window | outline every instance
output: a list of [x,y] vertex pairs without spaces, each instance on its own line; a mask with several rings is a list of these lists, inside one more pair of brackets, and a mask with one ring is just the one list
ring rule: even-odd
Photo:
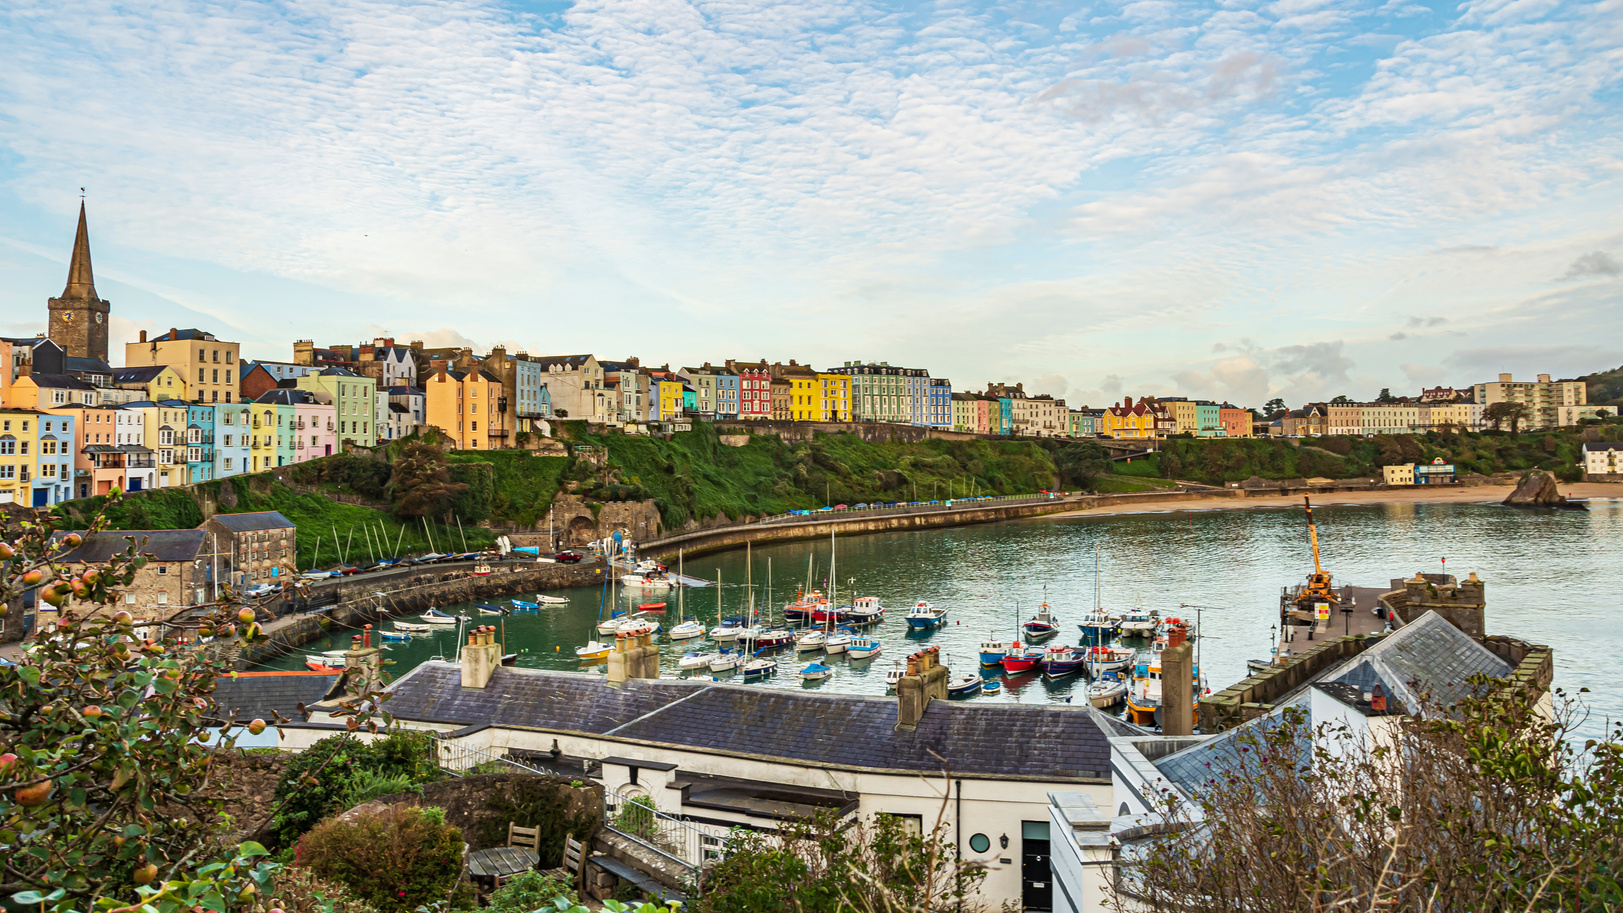
[[60,405],[66,403],[67,397],[66,392],[61,390],[52,390],[52,397],[53,403]]
[[20,455],[28,455],[30,451],[30,444],[27,440],[20,442]]
[[[168,593],[158,593],[156,599],[157,604],[164,605],[168,603]],[[160,568],[160,573],[164,570],[161,566]]]
[[12,464],[0,464],[0,479],[14,479],[16,476],[16,466]]
[[[232,364],[233,360],[233,353],[228,349],[225,353],[225,364]],[[228,373],[228,379],[229,377],[229,371]]]

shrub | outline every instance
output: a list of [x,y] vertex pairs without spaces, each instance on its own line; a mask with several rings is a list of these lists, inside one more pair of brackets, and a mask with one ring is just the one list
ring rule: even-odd
[[547,872],[529,871],[514,877],[491,895],[487,909],[493,913],[527,913],[555,905],[558,899],[566,899],[573,903],[576,897],[572,881],[569,877]]
[[358,897],[341,883],[324,881],[307,868],[289,866],[281,869],[276,875],[271,895],[271,906],[292,913],[378,913],[374,906]]
[[460,880],[463,843],[460,829],[446,823],[441,809],[394,806],[374,813],[355,816],[354,820],[331,818],[321,822],[298,842],[295,861],[319,878],[339,882],[381,911],[407,912],[450,896]]
[[[370,744],[347,734],[322,739],[289,761],[279,780],[273,797],[281,804],[272,824],[277,844],[287,847],[322,819],[366,799],[401,791],[409,786],[434,781],[441,776],[433,756],[432,737],[427,733],[398,730]],[[367,793],[364,798],[352,801],[358,790]],[[357,777],[365,777],[358,787]],[[387,788],[386,792],[369,791]]]
[[616,817],[614,827],[621,832],[636,836],[649,837],[653,835],[655,830],[654,802],[650,797],[639,796],[628,800],[623,806]]

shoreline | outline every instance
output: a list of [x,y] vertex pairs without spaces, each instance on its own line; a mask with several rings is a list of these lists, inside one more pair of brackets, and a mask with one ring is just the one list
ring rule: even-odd
[[[1302,506],[1302,495],[1263,495],[1240,497],[1225,494],[1198,498],[1167,499],[1145,497],[1140,503],[1114,504],[1047,515],[1041,519],[1049,520],[1118,515],[1224,510],[1298,508]],[[1334,492],[1318,492],[1311,495],[1314,507],[1353,506],[1387,503],[1474,503],[1499,504],[1516,488],[1513,484],[1491,484],[1471,487],[1424,488]],[[1560,487],[1561,493],[1575,500],[1623,500],[1623,485],[1604,483],[1563,483]]]

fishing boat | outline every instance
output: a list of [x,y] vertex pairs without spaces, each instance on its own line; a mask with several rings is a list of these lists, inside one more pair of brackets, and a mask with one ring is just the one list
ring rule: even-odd
[[1120,629],[1120,620],[1106,614],[1102,608],[1096,607],[1092,613],[1085,615],[1078,625],[1082,634],[1088,641],[1101,643],[1114,637]]
[[855,598],[849,607],[844,608],[844,623],[855,626],[864,626],[876,624],[883,619],[884,610],[878,597],[869,596]]
[[1187,636],[1195,636],[1197,632],[1194,624],[1174,616],[1162,620],[1156,630],[1158,637],[1162,637],[1175,628],[1182,628]]
[[406,632],[394,631],[379,631],[379,638],[384,642],[393,642],[397,643],[410,642],[412,634]]
[[[1145,662],[1137,663],[1133,668],[1132,679],[1124,696],[1127,707],[1126,716],[1129,721],[1141,726],[1156,726],[1162,724],[1162,709],[1163,689],[1162,670],[1159,655]],[[1195,715],[1193,722],[1198,722],[1198,705],[1200,673],[1198,664],[1193,664],[1190,685],[1192,691],[1190,704]]]
[[507,610],[499,606],[487,604],[480,604],[475,607],[480,615],[498,616],[507,614]]
[[1147,636],[1155,631],[1157,624],[1156,614],[1140,609],[1135,610],[1124,613],[1118,625],[1119,631],[1123,636]]
[[828,679],[832,674],[832,668],[819,662],[811,662],[798,673],[803,682],[814,682]]
[[851,642],[847,648],[847,656],[853,660],[861,660],[870,659],[880,654],[882,649],[880,641],[864,635],[852,638]]
[[[995,666],[1000,665],[1003,658],[1009,651],[1011,644],[992,639],[980,643],[979,654],[979,659],[982,666]],[[1020,644],[1016,641],[1011,645],[1017,649]]]
[[933,630],[945,625],[947,611],[945,607],[936,607],[926,601],[920,601],[911,609],[906,617],[907,623],[912,630]]
[[898,663],[896,667],[886,672],[885,682],[887,691],[894,691],[898,683],[905,673],[905,671]]
[[757,656],[751,659],[742,666],[743,679],[746,683],[754,681],[761,681],[775,674],[778,667],[777,661]]
[[827,634],[823,646],[824,652],[829,655],[845,654],[856,635],[852,629],[842,626],[832,633]]
[[1044,676],[1048,678],[1058,678],[1078,673],[1083,669],[1084,655],[1080,649],[1066,646],[1051,646],[1045,651],[1040,663]]
[[947,684],[947,693],[949,698],[966,698],[982,693],[984,681],[978,673],[968,673],[968,674],[952,678]]
[[724,648],[713,656],[709,664],[710,672],[717,673],[736,670],[740,662],[741,654],[736,651],[730,651]]
[[801,591],[794,601],[784,606],[784,616],[787,621],[806,621],[811,620],[814,613],[820,609],[825,609],[829,605],[828,601],[819,590]]
[[689,670],[708,669],[712,661],[718,654],[711,652],[686,652],[677,663],[681,670]]
[[421,621],[431,625],[450,626],[458,624],[461,618],[442,612],[432,607],[428,612],[418,616]]
[[537,603],[516,599],[510,599],[513,609],[521,611],[534,611],[539,610],[541,604]]
[[797,652],[809,652],[823,649],[826,644],[828,637],[827,633],[821,630],[812,629],[803,632],[794,639]]
[[576,649],[577,659],[583,662],[592,662],[605,660],[613,649],[613,645],[599,642],[594,640],[584,646]]
[[540,604],[547,605],[567,604],[569,600],[564,597],[553,596],[545,594],[537,594],[535,601]]
[[1005,674],[1017,674],[1029,672],[1036,669],[1043,657],[1044,652],[1040,647],[1029,646],[1019,647],[1012,646],[1008,653],[1004,656],[1000,663]]
[[1028,640],[1037,640],[1049,638],[1057,634],[1059,630],[1057,617],[1052,613],[1047,603],[1045,602],[1040,605],[1039,611],[1030,619],[1023,624],[1022,628]]
[[986,695],[992,695],[1001,693],[1002,689],[1002,684],[999,679],[994,678],[990,679],[985,679],[983,683],[982,693]]
[[1128,689],[1128,685],[1119,674],[1111,672],[1104,675],[1091,682],[1088,688],[1088,700],[1093,707],[1103,709],[1113,706],[1122,701]]
[[666,611],[667,603],[662,601],[638,604],[636,607],[639,612],[655,614],[662,614]]
[[399,631],[410,633],[426,633],[432,630],[433,625],[424,623],[409,623],[396,620],[393,626]]
[[1088,676],[1094,678],[1110,673],[1127,669],[1132,665],[1136,657],[1136,651],[1129,647],[1115,646],[1095,646],[1087,649],[1085,655],[1085,668]]
[[730,642],[735,641],[744,628],[745,619],[741,616],[729,616],[722,619],[718,625],[711,631],[711,638],[719,642]]

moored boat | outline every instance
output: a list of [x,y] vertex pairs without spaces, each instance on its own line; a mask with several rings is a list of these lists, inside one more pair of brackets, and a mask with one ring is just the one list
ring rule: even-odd
[[911,609],[906,617],[906,621],[911,630],[933,630],[945,625],[947,611],[946,607],[936,607],[926,601],[920,601]]
[[849,607],[844,610],[845,623],[855,626],[863,626],[877,623],[882,619],[884,612],[878,597],[869,596],[855,598]]
[[856,635],[854,631],[847,627],[842,627],[827,635],[823,644],[824,652],[829,655],[845,654]]
[[1050,678],[1057,678],[1075,674],[1081,671],[1084,662],[1083,653],[1080,649],[1066,646],[1051,646],[1045,651],[1040,663],[1044,676]]
[[1119,631],[1124,636],[1133,636],[1137,637],[1146,636],[1154,632],[1157,626],[1157,619],[1154,614],[1143,610],[1134,610],[1124,614],[1119,624]]
[[716,673],[731,671],[738,668],[741,656],[737,651],[733,651],[723,648],[710,659],[709,668],[711,672]]
[[799,671],[799,676],[803,682],[812,682],[825,680],[832,675],[832,668],[819,662],[812,662]]
[[954,677],[948,682],[947,691],[949,698],[964,698],[973,696],[982,692],[985,680],[977,673],[970,673]]
[[612,644],[606,644],[594,640],[575,650],[578,660],[585,662],[597,661],[606,659],[612,650]]
[[[1000,665],[1003,658],[1009,651],[1011,644],[996,640],[990,639],[981,643],[979,649],[979,659],[982,666],[995,666]],[[1019,648],[1018,642],[1014,642],[1011,646]]]
[[818,630],[807,630],[798,635],[795,639],[795,645],[797,652],[809,652],[823,649],[826,644],[828,637],[824,631]]
[[1041,604],[1038,612],[1021,626],[1028,640],[1040,640],[1055,636],[1059,631],[1057,616],[1052,613],[1046,602]]
[[487,615],[498,616],[507,614],[507,610],[499,606],[488,604],[480,604],[475,607],[480,615]]
[[628,589],[659,590],[670,589],[676,585],[674,581],[667,577],[659,576],[652,576],[648,574],[635,573],[623,575],[620,579],[620,585]]
[[553,596],[545,594],[537,594],[535,602],[542,604],[550,605],[563,604],[567,604],[569,600],[563,597]]
[[760,681],[775,674],[778,667],[777,661],[760,657],[754,657],[744,664],[741,669],[744,682]]
[[859,636],[853,638],[847,649],[847,656],[853,660],[866,660],[878,655],[882,650],[880,641],[867,636]]
[[717,654],[710,652],[687,652],[678,660],[678,667],[683,670],[689,670],[708,669],[711,662]]
[[719,642],[730,642],[735,641],[744,629],[744,617],[735,615],[723,618],[711,632],[711,638]]
[[625,611],[613,611],[608,619],[600,621],[596,626],[596,631],[599,635],[610,636],[615,634],[627,617]]
[[896,667],[886,672],[885,683],[888,691],[894,691],[899,681],[906,672],[899,664]]
[[539,610],[540,604],[535,602],[531,602],[517,599],[511,599],[510,602],[515,610],[528,611],[532,611]]
[[1096,646],[1087,649],[1085,656],[1085,666],[1087,674],[1091,677],[1098,677],[1104,674],[1124,670],[1131,666],[1136,656],[1136,651],[1131,648],[1116,646]]
[[384,642],[409,642],[411,639],[411,634],[403,631],[379,631],[379,638]]
[[672,627],[668,634],[669,638],[677,641],[694,639],[704,636],[706,630],[701,623],[695,619],[688,619]]
[[1127,683],[1116,673],[1107,673],[1089,684],[1088,691],[1089,703],[1094,707],[1102,709],[1110,707],[1122,701],[1128,689]]
[[429,611],[419,616],[422,622],[432,625],[447,626],[459,624],[460,618],[443,612],[435,608],[431,608]]
[[1038,665],[1043,657],[1044,652],[1041,648],[1030,646],[1017,648],[1013,646],[1000,662],[1005,674],[1017,674],[1033,671]]
[[999,679],[993,678],[991,679],[984,679],[983,684],[982,693],[988,695],[1000,694],[1002,690],[1002,684]]
[[408,633],[426,633],[432,630],[433,625],[422,623],[411,623],[395,620],[393,623],[395,628],[400,631]]
[[639,604],[636,607],[639,612],[654,614],[663,614],[666,610],[667,606],[666,602],[661,601],[659,602],[651,602]]
[[1112,617],[1105,613],[1102,609],[1096,608],[1094,612],[1084,616],[1078,626],[1082,634],[1087,641],[1095,643],[1102,643],[1114,637],[1120,629],[1120,620]]

